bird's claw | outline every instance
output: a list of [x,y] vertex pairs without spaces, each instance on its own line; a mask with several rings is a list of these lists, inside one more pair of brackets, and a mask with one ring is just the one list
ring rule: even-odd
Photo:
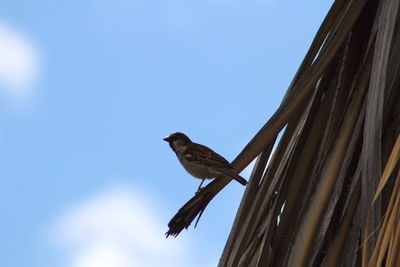
[[204,188],[205,187],[199,187],[197,191],[195,192],[195,196],[196,195],[201,192]]

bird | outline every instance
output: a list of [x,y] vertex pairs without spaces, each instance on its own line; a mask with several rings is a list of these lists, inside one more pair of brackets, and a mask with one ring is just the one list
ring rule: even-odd
[[171,149],[175,152],[178,159],[186,171],[194,177],[202,180],[198,188],[197,194],[201,190],[203,182],[207,179],[212,179],[220,176],[233,178],[241,184],[246,185],[248,181],[236,173],[234,167],[223,157],[208,147],[197,143],[192,142],[188,136],[181,132],[175,132],[162,139],[167,142],[168,142]]

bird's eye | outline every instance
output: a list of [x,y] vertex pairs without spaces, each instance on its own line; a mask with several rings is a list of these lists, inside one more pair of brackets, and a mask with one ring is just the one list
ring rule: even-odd
[[186,154],[185,157],[186,160],[189,161],[193,161],[194,160],[192,155],[188,154]]

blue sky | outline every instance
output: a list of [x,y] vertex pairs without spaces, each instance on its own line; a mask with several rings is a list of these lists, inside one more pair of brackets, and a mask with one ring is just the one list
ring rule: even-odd
[[[164,238],[169,219],[196,192],[199,181],[190,177],[179,164],[175,156],[162,138],[172,132],[183,131],[195,141],[208,145],[231,161],[274,112],[307,50],[332,1],[219,0],[189,1],[159,1],[145,0],[88,1],[0,0],[0,215],[0,267],[55,267],[215,266],[225,243],[244,189],[239,183],[232,182],[210,204],[196,229],[182,232],[178,238]],[[241,174],[248,179],[249,170]]]

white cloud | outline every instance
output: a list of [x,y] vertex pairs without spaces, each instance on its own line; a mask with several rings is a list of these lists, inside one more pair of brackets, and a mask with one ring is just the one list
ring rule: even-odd
[[0,86],[8,97],[15,99],[25,98],[29,95],[39,71],[39,57],[38,52],[34,44],[28,37],[2,22],[0,22]]
[[159,216],[160,207],[155,204],[148,195],[142,193],[130,186],[115,186],[87,199],[73,207],[62,215],[52,224],[51,230],[52,239],[71,258],[66,267],[97,267],[172,266],[194,266],[188,263],[188,242],[183,238],[176,239],[170,238],[166,239],[164,235],[168,219],[164,219]]

